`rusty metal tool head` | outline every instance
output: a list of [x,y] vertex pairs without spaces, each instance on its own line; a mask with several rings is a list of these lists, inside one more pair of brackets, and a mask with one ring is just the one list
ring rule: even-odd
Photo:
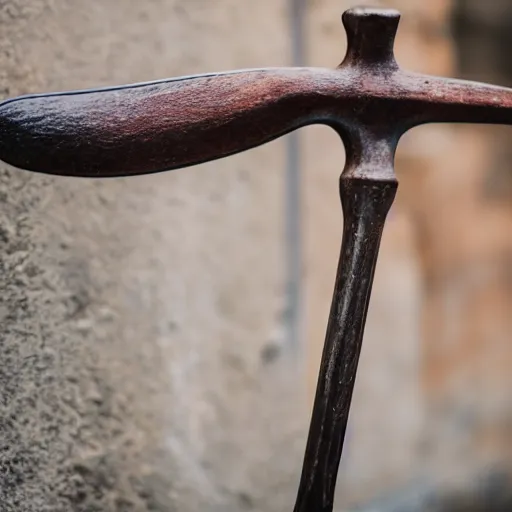
[[512,90],[494,86],[410,73],[400,69],[394,57],[393,48],[400,15],[394,10],[355,8],[345,12],[343,16],[349,47],[343,61],[336,69],[302,68],[258,69],[188,77],[103,89],[20,97],[0,103],[0,160],[22,169],[51,174],[88,177],[128,176],[175,169],[230,155],[265,143],[297,128],[316,123],[329,125],[341,136],[348,158],[339,182],[344,217],[343,242],[302,474],[295,512],[328,512],[332,510],[337,472],[340,460],[382,230],[397,187],[393,166],[395,150],[402,134],[414,126],[430,122],[452,122],[512,124]]
[[0,159],[17,167],[45,173],[79,176],[101,177],[149,173],[182,167],[229,155],[264,143],[302,126],[315,123],[328,124],[341,134],[348,151],[350,167],[354,168],[367,158],[374,159],[385,152],[391,157],[400,136],[411,127],[428,122],[462,122],[509,123],[512,118],[512,96],[508,89],[410,73],[400,70],[394,58],[393,45],[399,19],[398,11],[357,8],[344,12],[343,19],[348,38],[348,50],[342,64],[335,69],[307,68],[282,68],[251,70],[184,77],[156,82],[93,90],[29,96],[8,100],[0,104]]

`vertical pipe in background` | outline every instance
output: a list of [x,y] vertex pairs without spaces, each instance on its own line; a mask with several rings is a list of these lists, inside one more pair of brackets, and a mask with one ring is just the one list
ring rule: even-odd
[[[285,180],[285,248],[286,296],[285,315],[286,343],[296,349],[301,346],[301,309],[302,301],[301,287],[302,253],[301,218],[301,170],[300,139],[299,132],[293,132],[287,138],[287,156]],[[289,0],[289,11],[291,46],[291,58],[293,66],[302,66],[304,62],[304,22],[305,0]]]

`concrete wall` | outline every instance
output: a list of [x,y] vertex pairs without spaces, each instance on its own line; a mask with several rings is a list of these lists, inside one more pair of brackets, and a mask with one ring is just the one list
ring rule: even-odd
[[[0,508],[3,512],[263,510],[280,511],[293,504],[301,461],[307,419],[297,361],[280,346],[282,299],[282,202],[284,142],[278,141],[246,154],[181,172],[130,179],[95,181],[39,176],[1,167],[0,174],[0,362]],[[152,0],[17,0],[0,3],[0,91],[3,96],[125,83],[232,68],[286,65],[289,54],[285,2],[270,0],[264,2]]]

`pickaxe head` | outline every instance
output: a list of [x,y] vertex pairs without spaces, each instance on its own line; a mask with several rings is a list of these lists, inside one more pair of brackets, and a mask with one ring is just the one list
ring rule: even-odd
[[307,124],[324,123],[336,129],[344,140],[347,150],[347,172],[370,172],[388,176],[392,174],[393,155],[399,138],[409,128],[427,122],[447,122],[512,123],[512,90],[493,86],[409,73],[399,69],[393,54],[393,46],[400,16],[396,10],[357,8],[349,10],[343,15],[348,41],[346,57],[337,69],[301,68],[264,69],[195,76],[111,88],[15,98],[0,104],[0,159],[17,167],[40,172],[79,176],[101,177],[140,174],[179,168],[232,154],[264,143]]

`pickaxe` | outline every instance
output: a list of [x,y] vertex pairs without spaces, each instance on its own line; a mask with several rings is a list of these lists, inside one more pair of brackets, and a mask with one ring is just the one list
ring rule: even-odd
[[20,97],[0,103],[0,159],[18,168],[49,174],[88,177],[111,177],[150,173],[186,167],[233,154],[262,144],[303,126],[318,123],[329,125],[340,135],[346,150],[346,163],[340,179],[340,193],[344,217],[343,241],[319,378],[295,512],[327,512],[332,510],[337,476],[382,230],[397,188],[393,165],[395,151],[401,135],[414,126],[430,122],[456,122],[512,124],[512,89],[410,73],[401,70],[395,61],[393,48],[400,15],[394,10],[356,8],[344,12],[343,21],[349,39],[345,60],[335,69],[305,68],[272,68],[193,76],[112,88]]

